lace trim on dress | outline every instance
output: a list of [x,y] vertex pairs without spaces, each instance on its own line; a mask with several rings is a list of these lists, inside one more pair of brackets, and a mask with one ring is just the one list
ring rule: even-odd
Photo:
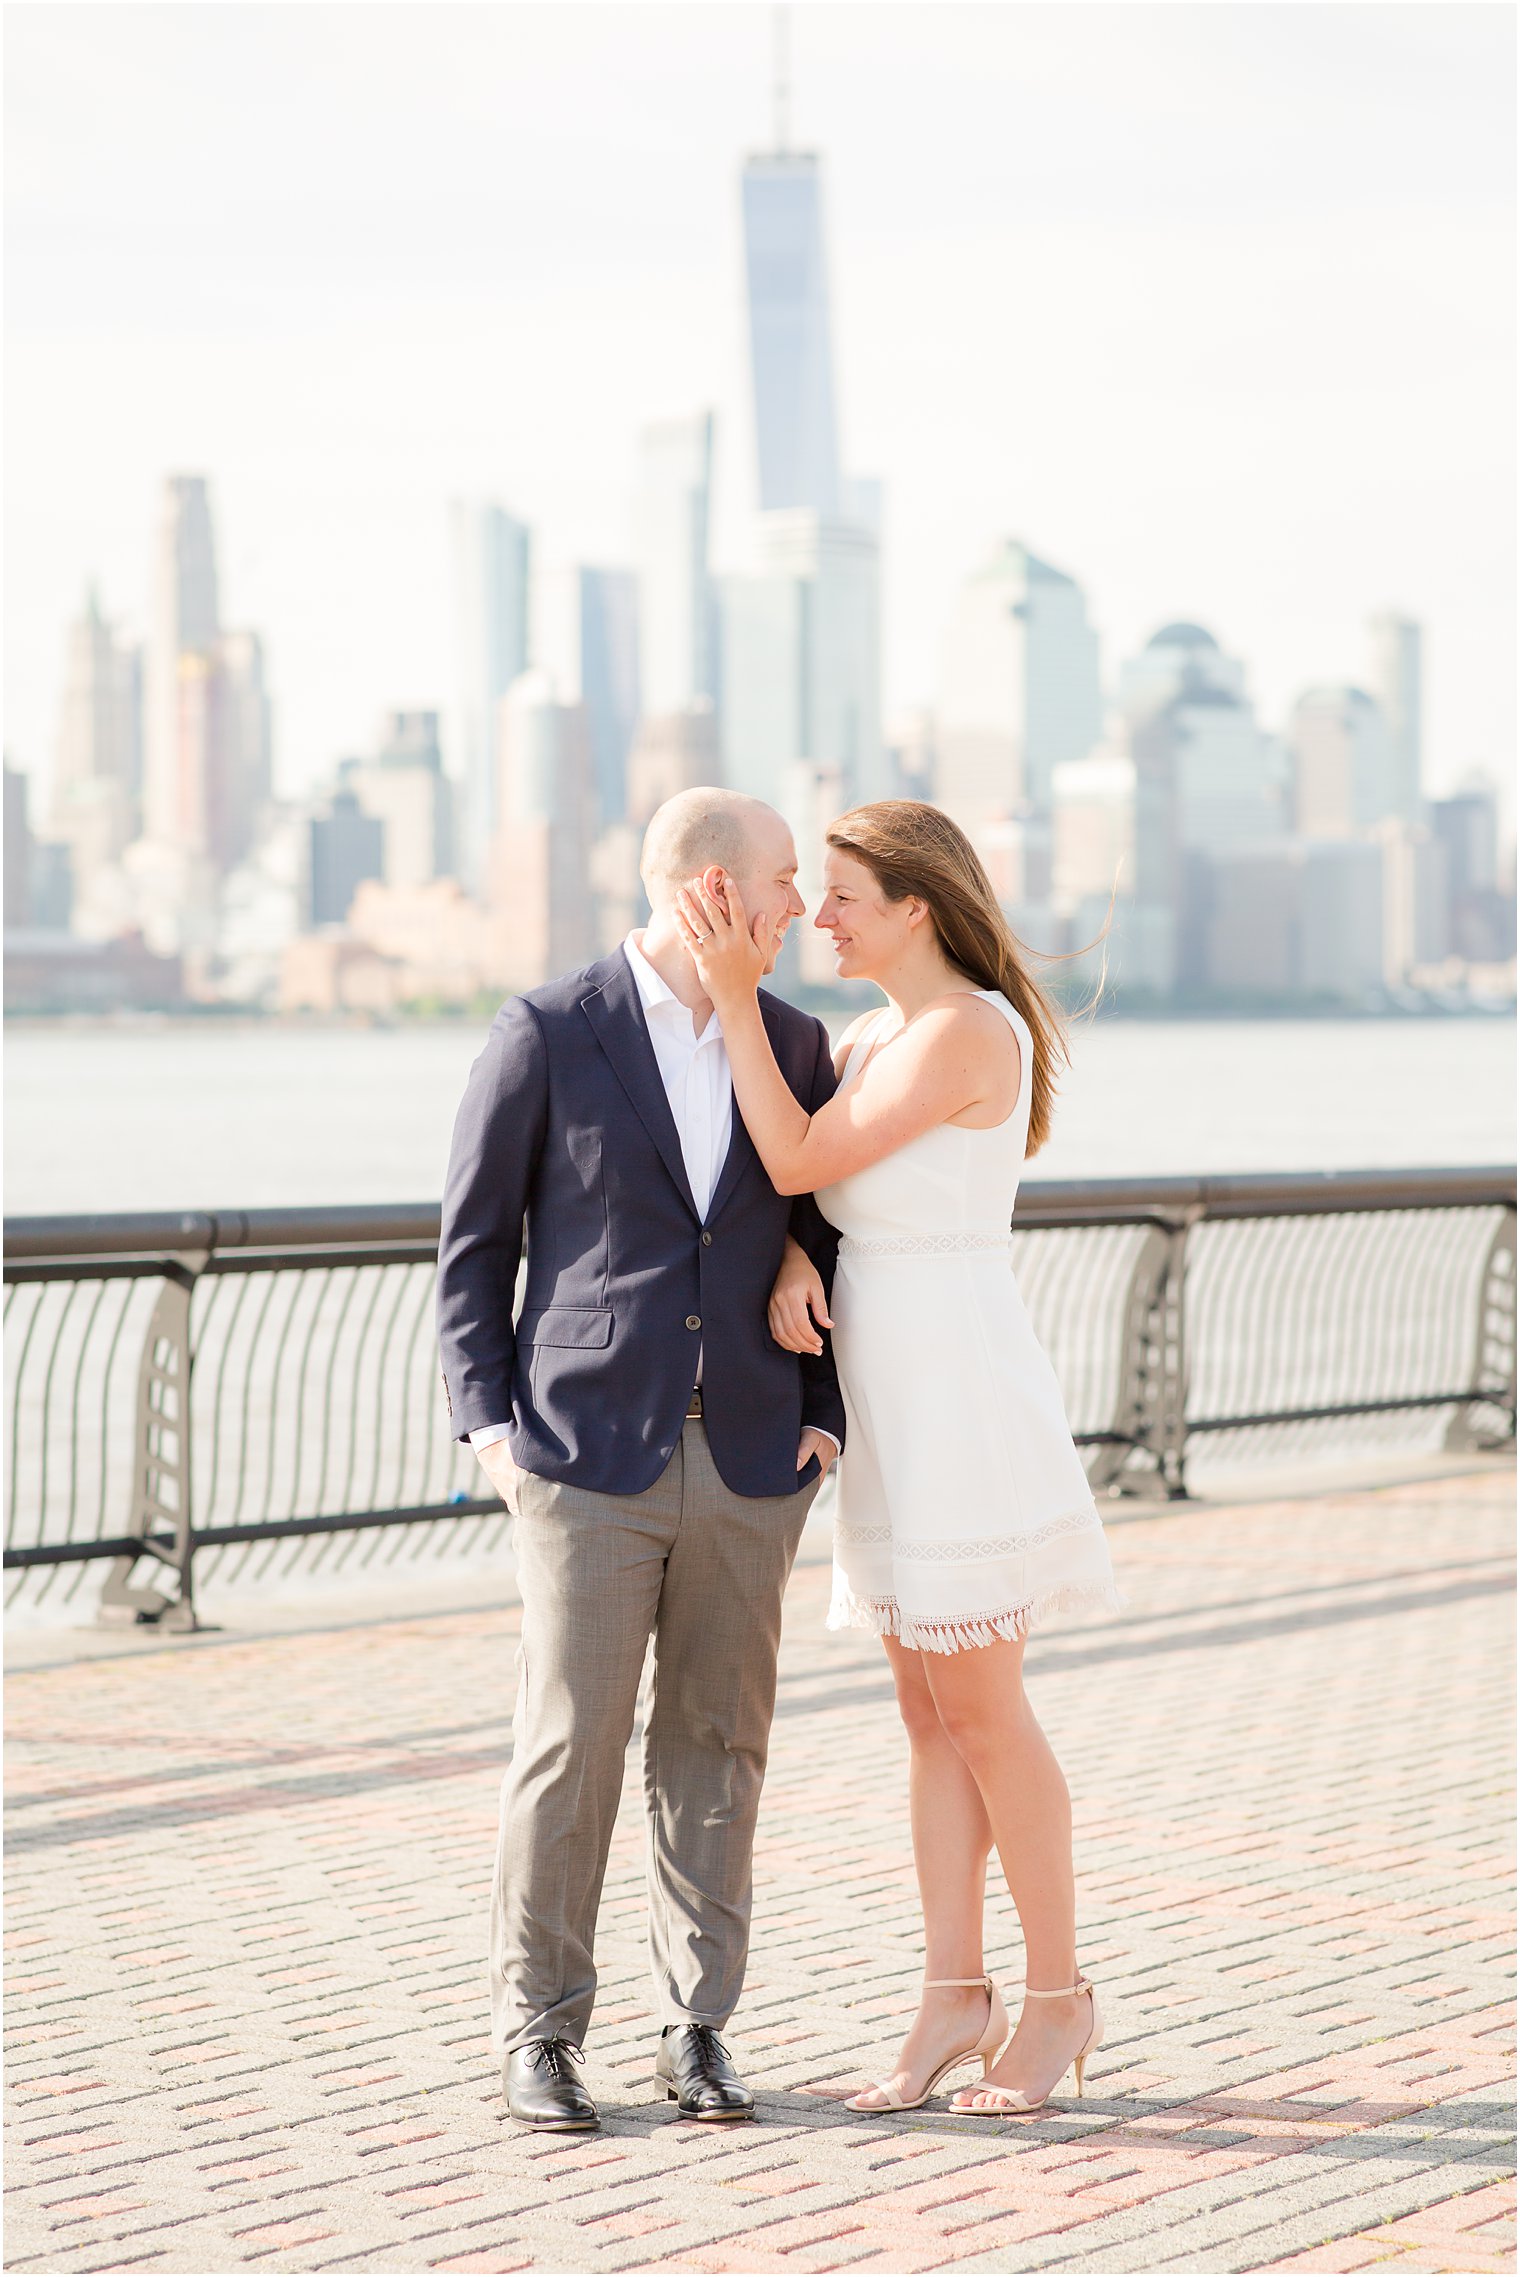
[[[968,1562],[1016,1555],[1060,1537],[1101,1530],[1101,1516],[1094,1505],[1084,1510],[1062,1515],[1023,1535],[968,1540],[900,1542],[893,1547],[895,1558],[931,1562]],[[879,1544],[893,1539],[891,1526],[853,1526],[846,1521],[836,1521],[836,1537],[840,1542],[855,1545]]]
[[863,1237],[842,1236],[837,1249],[840,1257],[960,1254],[985,1251],[1013,1251],[1012,1232],[953,1231],[941,1233]]
[[838,1586],[825,1624],[829,1630],[856,1628],[899,1639],[909,1649],[946,1654],[1022,1638],[1053,1612],[1103,1608],[1121,1611],[1125,1601],[1112,1583],[1089,1582],[1063,1585],[1047,1591],[1021,1605],[963,1616],[914,1616],[903,1612],[896,1597],[860,1598],[842,1586]]

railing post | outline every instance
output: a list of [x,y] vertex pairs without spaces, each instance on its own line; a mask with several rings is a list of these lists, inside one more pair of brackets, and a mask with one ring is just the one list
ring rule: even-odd
[[[1177,1221],[1149,1226],[1132,1271],[1121,1320],[1120,1381],[1112,1425],[1117,1440],[1103,1449],[1091,1474],[1092,1485],[1139,1497],[1185,1498],[1187,1362],[1185,1308],[1186,1240],[1195,1212]],[[1149,1457],[1148,1468],[1130,1467],[1136,1448]]]
[[[1505,1208],[1484,1260],[1478,1293],[1473,1382],[1469,1401],[1457,1409],[1448,1428],[1444,1444],[1448,1450],[1512,1451],[1516,1443],[1517,1376],[1516,1255],[1516,1212],[1512,1206]],[[1496,1409],[1508,1418],[1508,1430],[1483,1430],[1474,1419],[1474,1409]]]
[[[165,1259],[164,1280],[145,1332],[139,1371],[128,1531],[143,1541],[139,1554],[113,1560],[102,1589],[100,1610],[130,1610],[139,1622],[176,1632],[192,1632],[201,1627],[194,1608],[193,1580],[194,1534],[191,1391],[193,1364],[190,1309],[196,1280],[207,1259],[204,1252]],[[175,1572],[177,1594],[130,1581],[141,1556],[152,1557]]]

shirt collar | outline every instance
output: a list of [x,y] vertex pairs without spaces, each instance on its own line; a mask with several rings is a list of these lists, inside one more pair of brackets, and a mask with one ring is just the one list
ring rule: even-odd
[[659,1007],[675,1006],[682,1016],[680,1024],[683,1034],[690,1036],[695,1043],[705,1042],[716,1033],[721,1033],[714,1011],[700,1036],[696,1035],[691,1015],[644,953],[632,932],[623,939],[622,947],[647,1017]]
[[664,979],[644,954],[634,935],[631,931],[624,939],[622,946],[640,997],[646,1012],[659,1004],[678,1001]]

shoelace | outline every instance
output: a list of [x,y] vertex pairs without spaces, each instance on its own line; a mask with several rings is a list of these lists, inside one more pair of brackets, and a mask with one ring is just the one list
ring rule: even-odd
[[573,2084],[573,2074],[565,2067],[564,2056],[566,2050],[579,2061],[579,2051],[556,2039],[546,2038],[528,2044],[529,2063],[532,2068],[543,2068],[555,2082],[570,2080]]
[[719,2037],[715,2028],[698,2024],[687,2027],[697,2054],[706,2062],[711,2062],[716,2054],[726,2062],[730,2060],[729,2051]]

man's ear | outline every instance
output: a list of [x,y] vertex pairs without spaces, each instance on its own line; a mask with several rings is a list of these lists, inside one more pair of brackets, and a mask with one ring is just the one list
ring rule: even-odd
[[700,883],[710,898],[726,905],[727,873],[721,864],[710,864],[701,874]]

